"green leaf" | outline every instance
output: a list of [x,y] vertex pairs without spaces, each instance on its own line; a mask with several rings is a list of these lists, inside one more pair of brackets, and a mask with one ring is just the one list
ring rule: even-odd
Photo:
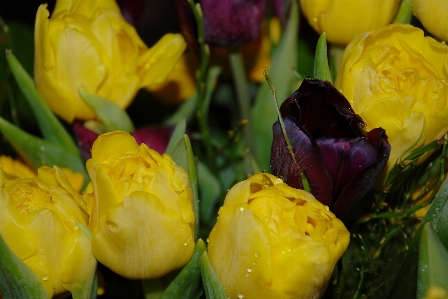
[[30,270],[26,264],[15,255],[8,247],[0,234],[0,293],[5,299],[9,298],[32,299],[47,299],[49,298],[43,286],[38,277]]
[[208,223],[215,217],[214,211],[222,191],[221,184],[218,178],[209,170],[205,164],[198,160],[197,167],[199,188],[201,197],[200,206],[200,217],[203,222]]
[[190,120],[193,116],[196,111],[198,99],[197,91],[191,97],[183,102],[176,111],[176,112],[171,115],[166,119],[164,123],[169,125],[173,125],[177,124],[180,120],[186,118],[186,120]]
[[182,120],[181,118],[175,127],[169,142],[166,149],[166,153],[171,154],[173,151],[178,142],[182,139],[185,133],[186,129],[186,120],[184,117]]
[[84,101],[93,109],[95,113],[107,132],[118,131],[124,131],[130,133],[134,131],[134,126],[126,111],[121,108],[113,102],[103,97],[96,95],[87,93],[82,86],[79,88],[79,92]]
[[7,51],[6,56],[11,71],[15,78],[17,83],[32,109],[37,120],[38,120],[38,124],[45,139],[66,149],[67,152],[78,153],[78,149],[71,136],[65,129],[57,118],[45,103],[36,89],[33,80],[21,65],[14,55],[9,51]]
[[82,173],[87,180],[88,178],[84,163],[81,158],[78,151],[74,153],[69,151],[64,147],[58,144],[41,139],[30,134],[13,125],[2,118],[0,118],[0,131],[3,135],[20,155],[25,159],[25,161],[35,169],[45,165],[51,167],[55,166],[69,168],[73,171]]
[[412,240],[407,253],[404,259],[399,272],[389,295],[388,298],[392,299],[399,298],[415,298],[416,292],[417,270],[418,253],[421,233],[426,223],[430,223],[439,237],[442,244],[446,247],[448,247],[448,180],[445,180],[442,186],[415,233]]
[[199,206],[198,185],[197,174],[195,162],[193,154],[189,137],[185,134],[182,139],[178,142],[171,155],[176,164],[182,167],[187,171],[193,195],[193,199],[195,218],[195,228],[194,235],[196,241],[198,237],[198,235],[200,218],[199,213]]
[[444,288],[448,293],[448,252],[440,240],[437,234],[432,227],[430,223],[425,223],[421,232],[421,237],[419,249],[418,274],[417,289],[417,298],[424,298],[430,287],[439,287]]
[[207,299],[227,299],[228,297],[222,285],[210,263],[206,250],[201,257],[201,270],[203,281],[203,283]]
[[322,80],[328,81],[332,84],[332,79],[329,67],[328,60],[326,37],[326,33],[325,32],[320,35],[317,45],[315,55],[314,74],[314,78]]
[[[276,87],[278,91],[279,106],[293,91],[293,89],[297,82],[297,79],[293,71],[295,69],[297,60],[297,47],[298,25],[298,5],[296,1],[291,1],[291,13],[287,27],[279,43],[272,56],[272,60],[269,73],[272,82]],[[277,119],[277,114],[272,99],[271,91],[267,82],[263,82],[257,95],[251,114],[251,119],[255,134],[254,137],[254,149],[250,150],[261,170],[269,169],[270,156],[272,140],[272,125]]]
[[201,269],[200,260],[202,255],[206,250],[205,244],[201,238],[196,243],[195,249],[191,258],[187,264],[183,268],[174,280],[170,284],[160,298],[160,299],[183,298],[195,298],[200,292],[201,273]]

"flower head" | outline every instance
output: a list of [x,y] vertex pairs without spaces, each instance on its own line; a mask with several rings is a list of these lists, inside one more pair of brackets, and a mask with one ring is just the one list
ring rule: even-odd
[[66,179],[62,171],[57,168],[41,167],[38,171],[38,178],[21,178],[0,169],[0,234],[8,246],[32,271],[41,281],[49,297],[67,291],[73,291],[80,288],[90,289],[96,266],[96,261],[91,252],[90,237],[79,228],[79,224],[87,226],[87,219],[86,206],[82,198]]
[[163,83],[185,48],[184,38],[178,34],[167,34],[157,43],[152,48],[148,49],[131,25],[126,22],[114,0],[91,1],[81,0],[58,0],[50,20],[46,5],[41,5],[37,12],[35,30],[35,59],[34,72],[37,89],[52,110],[63,119],[71,123],[75,119],[81,119],[86,120],[95,118],[94,112],[82,99],[79,93],[79,88],[84,87],[86,92],[104,97],[112,101],[122,108],[126,108],[134,97],[139,88],[150,85],[157,85]]
[[227,194],[224,204],[219,211],[218,221],[211,232],[209,238],[208,253],[211,264],[230,298],[237,298],[243,294],[245,298],[319,298],[327,286],[334,266],[348,246],[350,234],[339,219],[309,193],[288,186],[280,179],[267,173],[259,173],[235,185]]
[[[448,64],[448,46],[438,42],[429,37],[425,37],[422,30],[410,25],[390,25],[358,36],[348,45],[341,60],[335,85],[349,101],[354,110],[360,115],[369,128],[381,127],[386,130],[391,148],[390,158],[384,171],[386,175],[395,164],[400,162],[414,150],[442,137],[448,130]],[[425,155],[419,158],[420,163],[429,155]]]
[[166,154],[162,155],[142,144],[138,146],[134,138],[125,132],[113,132],[99,136],[92,147],[92,158],[86,162],[91,181],[86,194],[90,217],[89,227],[92,231],[92,252],[99,261],[120,275],[130,278],[154,278],[162,276],[185,265],[192,255],[194,248],[193,234],[195,221],[192,193],[187,174],[184,169],[176,165],[170,156]]
[[283,177],[286,183],[293,187],[302,189],[301,171],[303,171],[310,184],[311,192],[318,200],[332,209],[338,217],[345,215],[367,192],[371,188],[387,161],[390,149],[384,130],[380,128],[374,129],[369,132],[365,131],[363,120],[355,113],[346,99],[328,82],[317,80],[304,80],[300,88],[289,97],[281,106],[281,114],[285,124],[286,133],[291,141],[297,166],[288,152],[286,143],[278,121],[273,126],[273,140],[271,156],[271,167],[274,174]]
[[238,45],[243,44],[256,39],[259,35],[261,26],[263,20],[266,7],[266,0],[221,0],[217,1],[213,0],[202,0],[201,5],[204,16],[204,20],[205,38],[208,43],[225,46]]
[[319,34],[325,32],[328,41],[334,43],[345,45],[349,43],[355,36],[373,29],[387,25],[392,21],[398,9],[399,1],[393,0],[383,0],[379,1],[363,0],[300,0],[301,8],[309,23]]
[[421,21],[425,29],[438,38],[444,41],[448,41],[448,24],[445,20],[446,13],[448,9],[448,1],[428,0],[414,0],[413,3],[413,12],[416,17]]

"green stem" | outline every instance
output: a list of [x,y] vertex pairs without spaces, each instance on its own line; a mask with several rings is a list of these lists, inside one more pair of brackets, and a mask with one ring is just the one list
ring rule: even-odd
[[[234,83],[236,90],[240,111],[240,115],[242,120],[250,120],[250,97],[249,93],[248,84],[246,77],[243,59],[241,53],[236,49],[232,49],[229,57]],[[249,121],[243,128],[243,132],[246,143],[246,148],[247,146],[252,154],[254,151],[254,146],[252,125]]]
[[413,0],[402,0],[397,14],[395,18],[393,23],[396,24],[409,24],[412,18],[412,14]]

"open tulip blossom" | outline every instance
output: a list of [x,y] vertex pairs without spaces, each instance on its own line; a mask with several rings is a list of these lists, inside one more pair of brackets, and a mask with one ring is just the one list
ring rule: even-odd
[[294,187],[303,189],[301,174],[302,170],[309,182],[312,194],[324,204],[329,206],[336,215],[344,217],[372,186],[386,164],[390,152],[390,148],[385,131],[381,127],[366,132],[364,122],[353,110],[347,100],[329,82],[305,79],[299,89],[290,96],[282,105],[280,109],[285,125],[286,133],[291,142],[294,155],[299,167],[294,162],[288,150],[279,121],[273,125],[273,140],[271,156],[271,167],[274,174],[284,178],[285,182]]
[[132,0],[98,0],[0,1],[0,48],[6,56],[0,58],[0,299],[226,299],[360,299],[383,298],[448,299],[448,92],[447,0],[180,0],[158,1]]

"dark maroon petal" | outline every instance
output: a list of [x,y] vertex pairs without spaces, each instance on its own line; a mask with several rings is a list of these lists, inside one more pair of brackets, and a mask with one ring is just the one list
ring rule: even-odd
[[201,5],[203,16],[206,42],[212,44],[224,46],[234,46],[246,43],[256,39],[259,35],[262,22],[263,21],[266,7],[266,0],[202,0]]
[[[312,194],[321,202],[326,205],[330,205],[331,201],[332,184],[332,179],[325,167],[321,151],[315,142],[314,142],[291,120],[287,118],[284,120],[286,132],[291,142],[297,163],[299,164],[308,180]],[[289,154],[287,147],[279,122],[276,122],[273,127],[273,140],[271,152],[271,167],[273,174],[279,177],[283,177],[283,179],[288,185],[299,189],[303,189],[300,173]]]
[[93,131],[92,131],[84,126],[81,122],[74,122],[72,126],[74,133],[75,138],[77,141],[78,146],[80,150],[81,156],[82,157],[84,161],[86,161],[91,158],[91,149],[93,145],[93,144],[99,135]]
[[369,167],[377,161],[377,150],[369,143],[361,137],[350,139],[342,139],[328,138],[324,137],[317,140],[316,141],[322,152],[326,168],[333,178],[333,190],[332,194],[334,199],[338,201],[341,200],[340,194],[347,184],[365,168]]
[[144,1],[142,0],[117,0],[117,4],[118,4],[121,10],[123,16],[126,20],[129,23],[135,26],[137,24],[140,17],[143,11],[144,5]]
[[189,48],[194,52],[197,59],[200,59],[200,51],[199,44],[197,38],[197,25],[194,19],[194,16],[191,8],[187,1],[181,0],[175,0],[176,9],[181,29],[181,32],[185,39]]
[[153,127],[148,127],[137,130],[130,134],[136,139],[138,144],[145,143],[149,147],[155,150],[161,154],[165,153],[167,147],[174,129],[174,126],[151,126]]
[[[384,129],[380,128],[377,128],[369,132],[369,136],[373,147],[376,147],[376,161],[369,166],[360,171],[359,173],[350,180],[342,191],[334,206],[334,213],[339,217],[347,217],[348,214],[362,197],[371,189],[387,162],[389,157],[391,148],[390,146]],[[366,201],[361,208],[355,210],[362,210],[370,205]]]

